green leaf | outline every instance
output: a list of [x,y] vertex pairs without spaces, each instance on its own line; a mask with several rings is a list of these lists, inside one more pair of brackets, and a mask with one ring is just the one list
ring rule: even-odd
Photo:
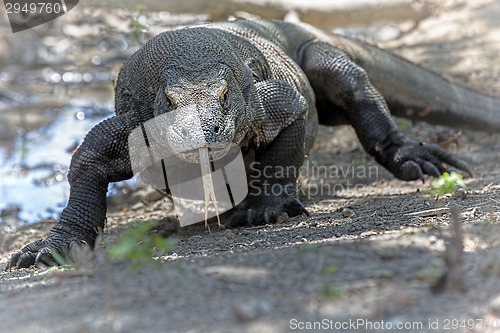
[[108,247],[107,251],[109,258],[113,261],[120,261],[127,260],[132,262],[134,269],[139,267],[140,265],[148,263],[157,263],[153,258],[153,251],[154,247],[161,256],[176,247],[176,243],[174,239],[165,239],[158,235],[151,234],[151,230],[155,223],[151,221],[142,221],[138,220],[133,226],[123,233],[118,241],[114,244]]
[[433,193],[439,196],[444,196],[444,195],[453,193],[456,189],[460,188],[465,189],[466,187],[465,183],[463,180],[463,176],[455,172],[447,173],[449,172],[444,172],[441,176],[432,181],[431,185],[432,187],[432,193]]

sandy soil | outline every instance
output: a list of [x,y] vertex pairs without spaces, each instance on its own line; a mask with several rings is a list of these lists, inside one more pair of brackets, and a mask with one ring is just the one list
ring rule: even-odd
[[[458,145],[450,148],[471,164],[476,178],[466,180],[468,188],[464,196],[437,201],[427,191],[431,182],[401,182],[366,157],[350,128],[321,128],[317,144],[308,161],[321,166],[335,165],[344,170],[357,170],[343,177],[310,177],[301,181],[304,187],[309,187],[311,195],[303,198],[313,216],[295,218],[283,223],[258,228],[220,229],[213,227],[210,234],[201,226],[178,229],[167,222],[163,201],[134,205],[128,210],[109,214],[104,246],[115,241],[120,232],[138,218],[152,218],[163,221],[163,234],[173,234],[179,243],[173,252],[159,259],[159,268],[143,267],[131,273],[128,263],[109,263],[100,247],[87,264],[80,264],[71,270],[49,270],[27,269],[0,273],[0,332],[242,332],[337,331],[340,324],[346,332],[390,331],[402,324],[408,332],[500,332],[500,135],[463,131]],[[500,31],[500,0],[471,1],[448,1],[441,11],[423,21],[398,38],[381,45],[461,82],[500,96],[500,66],[498,62]],[[464,240],[464,258],[460,273],[464,286],[462,291],[445,290],[436,294],[431,291],[446,268],[445,246],[452,238],[450,214],[416,217],[408,214],[444,206],[458,205]],[[0,270],[12,251],[44,235],[53,223],[46,221],[3,236],[0,242]],[[444,128],[422,124],[410,126],[403,121],[407,133],[421,140],[429,140],[443,132]],[[312,189],[326,182],[336,193],[312,193]]]

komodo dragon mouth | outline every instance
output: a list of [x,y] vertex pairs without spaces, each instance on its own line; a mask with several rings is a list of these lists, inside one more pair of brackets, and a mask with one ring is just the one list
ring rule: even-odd
[[208,228],[208,215],[210,202],[212,203],[216,214],[219,227],[221,227],[218,207],[212,175],[213,169],[213,162],[225,156],[230,149],[230,144],[212,144],[204,143],[183,151],[176,151],[175,153],[180,159],[191,163],[200,164],[202,178],[204,197],[204,202],[205,224]]
[[191,163],[201,163],[200,149],[205,149],[208,151],[207,154],[208,162],[214,161],[218,160],[226,155],[230,148],[230,145],[226,144],[216,144],[218,145],[210,144],[201,144],[187,150],[179,151],[175,152],[178,157],[182,160]]
[[212,167],[213,161],[217,160],[226,155],[228,149],[224,147],[209,147],[205,144],[198,147],[183,151],[177,151],[176,154],[182,160],[192,163],[199,163],[201,168],[202,179],[204,195],[204,202],[205,224],[208,228],[208,211],[210,201],[213,203],[219,227],[221,226],[220,221],[219,214],[212,175]]

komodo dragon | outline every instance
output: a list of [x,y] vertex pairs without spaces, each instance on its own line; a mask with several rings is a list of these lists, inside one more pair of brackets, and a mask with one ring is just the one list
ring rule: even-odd
[[[465,162],[435,145],[421,143],[407,137],[399,130],[390,114],[437,124],[494,132],[500,131],[500,99],[482,94],[456,84],[388,52],[351,38],[323,32],[307,25],[268,20],[247,20],[203,25],[164,32],[152,38],[125,62],[117,79],[115,94],[116,115],[98,124],[90,131],[72,159],[68,177],[71,187],[69,201],[58,222],[45,239],[31,243],[13,254],[6,269],[27,267],[37,262],[53,263],[50,251],[63,252],[74,244],[94,245],[98,230],[103,228],[106,215],[106,194],[109,183],[133,177],[128,139],[131,132],[149,120],[174,110],[179,112],[174,125],[160,133],[174,143],[174,152],[184,160],[199,162],[203,150],[215,159],[224,154],[224,144],[238,144],[244,157],[248,173],[248,159],[259,167],[300,167],[314,140],[318,124],[330,125],[349,124],[353,126],[364,149],[380,164],[401,180],[423,179],[425,175],[438,176],[451,167],[472,174]],[[291,172],[271,179],[257,179],[283,188],[281,195],[273,196],[263,191],[256,194],[250,191],[245,200],[228,214],[229,225],[254,225],[272,222],[280,215],[296,216],[307,211],[293,194],[297,175]],[[200,121],[201,131],[193,131],[195,117]]]

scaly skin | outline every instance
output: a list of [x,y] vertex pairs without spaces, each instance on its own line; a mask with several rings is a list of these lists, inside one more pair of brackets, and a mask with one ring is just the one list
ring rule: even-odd
[[[175,110],[181,116],[175,117],[175,126],[166,132],[160,126],[148,143],[151,148],[168,141],[179,160],[197,163],[197,155],[192,152],[204,145],[215,153],[220,153],[221,144],[231,143],[239,145],[244,155],[248,177],[251,181],[247,198],[231,212],[227,222],[232,226],[271,223],[284,213],[293,216],[308,212],[294,196],[296,172],[313,143],[318,124],[334,125],[348,123],[353,126],[365,150],[397,177],[404,180],[424,179],[424,175],[437,176],[452,167],[471,173],[466,163],[439,147],[420,143],[405,136],[397,127],[389,112],[451,126],[463,126],[490,131],[500,131],[500,100],[451,83],[441,77],[380,49],[349,38],[326,34],[307,25],[297,25],[276,21],[238,21],[170,31],[155,36],[125,62],[117,81],[115,97],[116,115],[96,126],[88,135],[72,159],[69,177],[71,191],[68,205],[61,214],[61,219],[45,239],[30,244],[12,255],[6,269],[27,267],[37,262],[54,264],[49,251],[63,253],[74,244],[84,243],[93,246],[99,229],[103,229],[106,212],[106,192],[109,183],[130,178],[133,174],[129,152],[129,134],[149,120]],[[292,170],[273,177],[263,177],[261,170]],[[149,153],[130,147],[132,156],[147,159]],[[275,196],[265,190],[271,186],[282,188],[281,195]]]

